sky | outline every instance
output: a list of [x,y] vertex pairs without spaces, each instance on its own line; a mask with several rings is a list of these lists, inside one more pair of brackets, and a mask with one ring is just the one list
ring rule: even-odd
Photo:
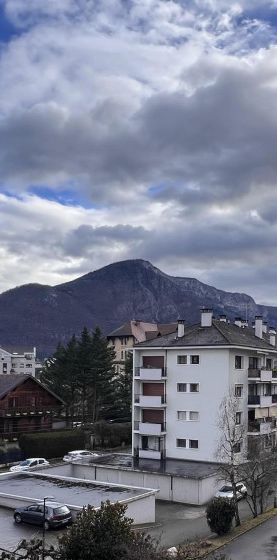
[[277,304],[277,0],[71,0],[0,0],[0,207],[1,243],[0,292],[31,281],[53,285],[67,281],[113,262],[131,258],[147,259],[168,274],[193,277],[222,289],[249,293],[260,303]]

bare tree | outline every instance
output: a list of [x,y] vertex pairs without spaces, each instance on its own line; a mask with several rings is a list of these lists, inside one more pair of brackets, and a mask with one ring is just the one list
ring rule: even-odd
[[245,433],[245,428],[244,424],[238,423],[239,401],[236,397],[229,395],[224,397],[220,405],[217,424],[220,435],[216,454],[216,458],[219,462],[218,471],[218,478],[222,481],[229,483],[232,487],[235,505],[235,520],[236,526],[240,526],[240,520],[237,500],[236,499],[236,484],[241,481],[240,463],[245,458],[243,445]]
[[248,461],[242,465],[240,470],[241,476],[247,487],[248,492],[247,497],[247,501],[254,517],[263,512],[267,503],[269,495],[275,491],[277,480],[277,451],[276,447],[271,448],[267,448],[265,444],[268,436],[259,435],[259,436],[253,438],[251,447],[248,454]]

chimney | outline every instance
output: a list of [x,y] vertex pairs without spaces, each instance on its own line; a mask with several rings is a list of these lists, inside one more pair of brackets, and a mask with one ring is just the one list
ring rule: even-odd
[[208,327],[212,326],[212,323],[213,313],[212,309],[211,309],[206,308],[201,310],[201,326],[204,327]]
[[35,359],[36,357],[36,347],[33,347],[33,352]]
[[227,318],[225,314],[221,314],[219,317],[220,322],[225,322],[225,323],[227,322]]
[[262,327],[263,333],[267,333],[267,322],[263,322],[263,326]]
[[178,338],[180,338],[184,336],[184,327],[185,321],[183,320],[178,320],[177,335]]
[[270,327],[269,329],[270,341],[270,345],[274,346],[275,348],[276,344],[276,330],[274,328]]
[[238,318],[235,318],[235,320],[234,324],[238,326],[239,327],[243,326],[242,325],[242,321],[240,317],[236,317]]
[[256,336],[262,339],[263,337],[263,321],[262,316],[255,316],[255,336]]

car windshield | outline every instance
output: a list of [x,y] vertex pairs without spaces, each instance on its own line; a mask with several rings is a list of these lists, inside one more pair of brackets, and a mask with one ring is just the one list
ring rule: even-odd
[[220,492],[232,492],[232,487],[230,486],[223,486],[220,490]]
[[65,514],[69,513],[69,508],[68,510],[67,506],[61,506],[57,508],[56,508],[53,510],[55,515],[58,515]]
[[22,461],[19,466],[26,466],[30,465],[32,461],[29,459]]

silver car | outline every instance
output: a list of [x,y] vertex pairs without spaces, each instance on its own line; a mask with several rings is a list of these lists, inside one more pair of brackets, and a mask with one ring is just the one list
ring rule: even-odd
[[42,458],[28,458],[17,465],[10,467],[9,471],[14,472],[18,472],[35,469],[38,468],[48,466],[50,463],[46,459]]
[[[215,497],[219,497],[223,498],[232,499],[234,498],[233,487],[229,484],[225,484],[220,490],[216,492]],[[237,501],[247,496],[247,490],[246,486],[242,483],[241,482],[236,484],[236,499]]]

